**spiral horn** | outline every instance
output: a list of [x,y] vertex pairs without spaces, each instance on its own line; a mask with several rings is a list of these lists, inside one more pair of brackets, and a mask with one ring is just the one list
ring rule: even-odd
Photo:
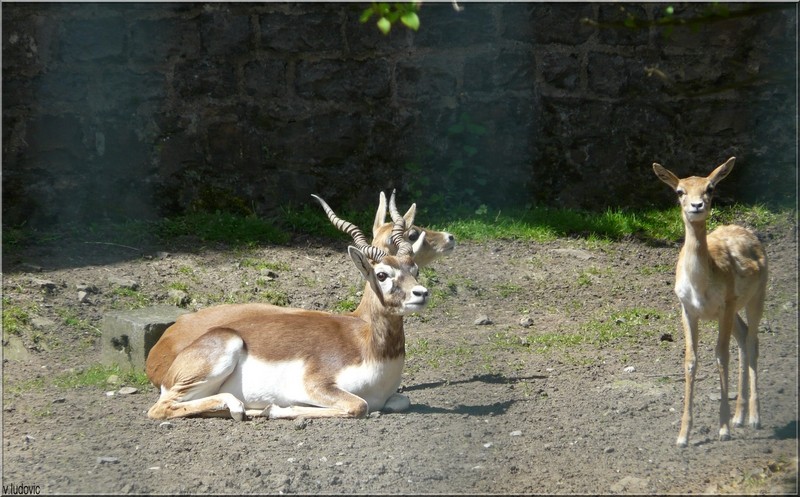
[[326,202],[319,196],[312,194],[311,196],[319,202],[330,221],[337,229],[351,236],[358,248],[374,261],[378,262],[384,258],[387,254],[382,250],[369,244],[363,232],[355,225],[338,217]]

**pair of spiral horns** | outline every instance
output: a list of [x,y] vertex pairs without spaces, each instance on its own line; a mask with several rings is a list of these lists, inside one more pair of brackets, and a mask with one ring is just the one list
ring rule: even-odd
[[[355,225],[338,217],[324,200],[319,196],[312,194],[312,197],[316,199],[320,204],[331,222],[337,229],[351,236],[359,249],[373,261],[379,262],[388,255],[384,250],[370,245],[362,231]],[[391,236],[392,243],[398,248],[397,256],[413,255],[414,251],[412,244],[404,239],[404,234],[406,227],[405,220],[397,209],[395,201],[395,190],[393,190],[389,202],[389,211],[393,222],[393,226]]]

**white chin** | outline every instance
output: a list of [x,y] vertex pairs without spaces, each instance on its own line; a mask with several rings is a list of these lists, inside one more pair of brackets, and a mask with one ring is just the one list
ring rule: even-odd
[[707,213],[706,211],[703,211],[699,212],[687,212],[686,214],[687,218],[691,221],[702,221],[706,219],[707,217]]
[[421,303],[408,303],[404,305],[403,310],[403,314],[407,314],[420,311],[421,310],[425,307],[426,303],[427,302],[423,302]]

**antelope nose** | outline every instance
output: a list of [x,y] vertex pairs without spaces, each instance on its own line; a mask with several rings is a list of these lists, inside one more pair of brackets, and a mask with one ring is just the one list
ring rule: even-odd
[[700,202],[692,202],[691,204],[693,208],[698,209],[698,210],[703,208],[704,203],[702,201]]
[[417,297],[425,299],[427,299],[427,298],[429,294],[428,290],[424,287],[420,286],[417,286],[412,289],[412,294]]

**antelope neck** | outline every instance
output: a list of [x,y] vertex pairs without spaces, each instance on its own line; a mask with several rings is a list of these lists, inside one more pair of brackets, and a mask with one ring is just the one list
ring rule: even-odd
[[405,349],[403,316],[399,314],[387,314],[380,299],[372,290],[367,282],[362,300],[352,315],[368,323],[366,340],[367,346],[372,350],[372,354],[378,359],[390,359],[404,355]]

